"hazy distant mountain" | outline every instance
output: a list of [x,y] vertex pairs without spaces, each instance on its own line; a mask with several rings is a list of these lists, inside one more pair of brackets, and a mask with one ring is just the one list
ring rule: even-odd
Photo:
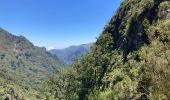
[[93,44],[94,43],[90,43],[88,44],[84,44],[77,46],[71,46],[65,49],[53,49],[49,51],[51,54],[55,55],[61,59],[62,61],[68,65],[71,65],[74,61],[77,57],[78,58],[83,55],[89,52],[90,48]]
[[[9,91],[14,91],[17,93],[19,92],[24,93],[24,90],[25,91],[31,91],[31,87],[37,88],[37,87],[41,85],[43,81],[53,74],[58,72],[59,68],[63,66],[63,63],[55,56],[47,52],[45,48],[36,47],[24,37],[22,36],[17,36],[13,35],[6,31],[1,28],[0,29],[0,91],[0,98],[4,94]],[[32,97],[27,96],[30,98],[33,97],[32,95],[36,94],[32,92],[29,92],[31,96]],[[30,95],[26,93],[24,94],[26,95]],[[16,99],[19,100],[21,99]]]

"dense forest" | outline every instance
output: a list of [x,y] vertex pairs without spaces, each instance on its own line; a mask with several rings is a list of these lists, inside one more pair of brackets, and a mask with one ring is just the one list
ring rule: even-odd
[[109,23],[106,26],[89,53],[76,61],[70,69],[64,69],[59,72],[59,74],[46,83],[44,92],[48,100],[114,100],[169,100],[170,98],[170,32],[170,0],[124,0],[116,13],[111,19]]
[[48,81],[49,77],[52,77],[55,73],[56,75],[62,66],[63,69],[64,65],[58,58],[58,57],[52,55],[47,52],[45,48],[36,47],[24,37],[22,36],[17,36],[13,35],[1,28],[0,29],[0,100],[7,100],[11,98],[18,100],[31,100],[29,99],[36,100],[33,98],[42,97],[38,95],[42,94],[39,91],[42,87],[44,81]]
[[[0,34],[0,42],[4,47],[0,46],[0,100],[169,100],[170,98],[170,0],[124,0],[115,14],[103,30],[97,40],[93,45],[89,53],[76,60],[69,68],[65,68],[63,63],[55,56],[53,56],[47,52],[42,48],[36,47],[25,39],[24,37],[16,37],[1,29]],[[13,51],[7,50],[11,47]],[[8,47],[4,46],[8,45]]]

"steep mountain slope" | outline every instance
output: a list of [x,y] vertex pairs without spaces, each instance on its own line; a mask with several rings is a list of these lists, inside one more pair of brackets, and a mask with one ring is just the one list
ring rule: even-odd
[[90,44],[84,44],[77,46],[71,46],[65,49],[61,49],[59,50],[55,49],[48,51],[52,54],[55,55],[61,59],[62,61],[68,65],[71,65],[74,61],[76,59],[80,57],[85,54],[86,54],[90,51],[90,47],[94,44],[92,43],[88,43]]
[[[47,98],[58,99],[81,100],[170,100],[170,83],[169,85],[170,77],[170,0],[124,0],[120,6],[117,12],[111,19],[109,23],[108,23],[92,48],[91,52],[81,58],[74,63],[71,69],[62,71],[54,78],[50,80],[54,82],[47,82],[46,91],[52,94],[47,96]],[[50,91],[55,91],[54,94]]]
[[[55,56],[53,56],[47,52],[45,48],[40,48],[35,46],[24,37],[22,36],[15,36],[6,31],[1,28],[0,31],[0,74],[1,78],[0,85],[0,97],[4,95],[5,93],[5,91],[19,91],[21,90],[17,88],[24,88],[23,90],[27,91],[32,88],[37,88],[37,89],[41,86],[43,81],[46,80],[50,76],[57,73],[59,69],[59,68],[63,67],[63,63]],[[23,91],[22,95],[24,93]]]

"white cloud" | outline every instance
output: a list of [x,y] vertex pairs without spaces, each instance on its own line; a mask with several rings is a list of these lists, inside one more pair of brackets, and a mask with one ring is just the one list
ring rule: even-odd
[[53,47],[49,47],[48,46],[47,51],[53,50],[51,49],[56,49]]

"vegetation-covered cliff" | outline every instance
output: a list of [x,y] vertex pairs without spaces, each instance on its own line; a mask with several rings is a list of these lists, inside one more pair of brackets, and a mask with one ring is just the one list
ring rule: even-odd
[[0,100],[3,98],[6,100],[5,98],[9,98],[9,100],[14,99],[18,100],[29,99],[29,100],[34,98],[34,99],[39,95],[37,90],[39,90],[42,85],[42,83],[55,73],[56,75],[59,69],[59,68],[63,67],[63,63],[55,56],[53,56],[46,51],[45,48],[40,48],[35,46],[24,37],[22,36],[15,36],[11,34],[3,29],[0,29]]
[[67,99],[70,100],[136,100],[169,100],[170,98],[170,35],[170,0],[124,0],[116,13],[111,19],[109,23],[108,23],[92,48],[90,53],[84,56],[78,60],[70,69],[66,70],[61,70],[59,75],[53,78],[48,82],[46,84],[44,92],[48,100],[58,99],[63,100]]

